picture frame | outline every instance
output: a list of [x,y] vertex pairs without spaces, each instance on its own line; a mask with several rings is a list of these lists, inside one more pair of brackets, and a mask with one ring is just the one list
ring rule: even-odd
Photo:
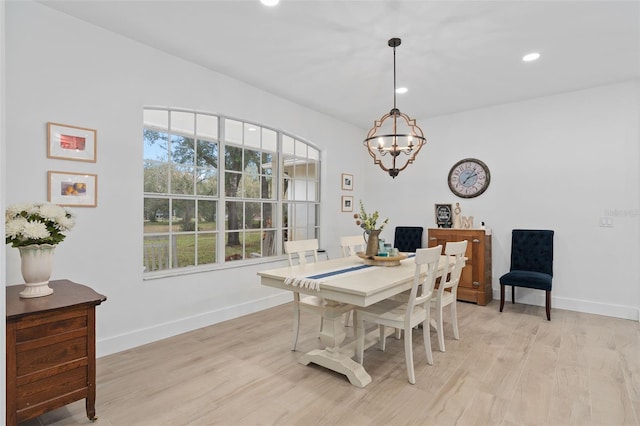
[[353,196],[342,196],[341,209],[342,212],[352,212],[353,210]]
[[352,191],[353,189],[353,175],[351,174],[342,173],[341,184],[341,189],[344,190]]
[[51,122],[47,122],[47,136],[48,140],[47,149],[47,157],[50,158],[76,161],[93,162],[97,161],[96,151],[97,145],[97,130],[86,128]]
[[97,207],[97,182],[98,178],[96,174],[81,173],[57,171],[48,171],[48,201],[61,206],[82,207]]
[[452,204],[435,204],[435,214],[436,224],[438,228],[451,228],[453,223],[453,213]]

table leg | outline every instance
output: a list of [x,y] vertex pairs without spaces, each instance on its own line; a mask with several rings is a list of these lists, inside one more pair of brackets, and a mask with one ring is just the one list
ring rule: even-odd
[[301,364],[306,365],[313,363],[340,373],[346,375],[351,383],[356,386],[362,388],[371,382],[371,377],[364,369],[362,365],[351,359],[351,354],[341,351],[340,345],[344,342],[346,335],[342,315],[352,309],[352,306],[333,301],[327,300],[323,315],[324,323],[323,329],[320,336],[321,342],[326,346],[323,350],[317,349],[312,351],[302,356],[299,360]]

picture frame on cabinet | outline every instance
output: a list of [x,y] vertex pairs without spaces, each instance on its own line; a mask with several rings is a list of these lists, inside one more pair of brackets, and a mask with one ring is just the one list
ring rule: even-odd
[[57,171],[48,171],[48,201],[61,206],[80,207],[97,207],[97,175],[93,174]]
[[438,228],[451,228],[453,223],[453,215],[452,204],[435,204],[435,216],[436,224]]
[[343,212],[352,212],[353,210],[353,196],[342,196],[342,200],[341,205],[342,205],[341,210]]
[[353,190],[353,175],[344,173],[342,175],[341,183],[341,189],[350,191]]
[[51,122],[47,122],[47,129],[48,140],[47,151],[47,157],[50,158],[76,161],[93,162],[97,161],[96,153],[97,143],[97,130]]

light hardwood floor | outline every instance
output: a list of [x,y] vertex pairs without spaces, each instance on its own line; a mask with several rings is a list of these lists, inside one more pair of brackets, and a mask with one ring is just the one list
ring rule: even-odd
[[[640,326],[638,322],[553,309],[551,322],[546,321],[544,308],[508,303],[502,315],[498,311],[498,302],[494,301],[484,307],[458,302],[461,340],[453,340],[449,324],[445,324],[446,354],[437,351],[437,338],[433,331],[434,366],[427,365],[420,331],[413,334],[417,384],[411,385],[407,382],[402,341],[388,338],[386,353],[374,346],[365,352],[364,366],[374,380],[364,390],[352,386],[345,377],[316,366],[304,366],[295,361],[305,352],[321,346],[317,337],[318,317],[302,316],[298,352],[289,351],[292,322],[289,304],[97,359],[97,425],[407,425],[640,425]],[[66,425],[91,424],[84,414],[84,400],[28,421],[24,425]]]

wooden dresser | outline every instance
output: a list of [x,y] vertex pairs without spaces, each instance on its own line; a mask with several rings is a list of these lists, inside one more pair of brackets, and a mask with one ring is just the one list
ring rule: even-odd
[[80,399],[86,399],[86,412],[90,420],[95,420],[95,307],[105,301],[106,297],[85,286],[66,280],[58,280],[48,283],[55,293],[45,297],[21,299],[18,293],[24,289],[24,285],[6,286],[6,425],[13,425]]
[[428,247],[443,246],[443,251],[448,241],[453,242],[467,240],[468,242],[466,253],[467,261],[463,270],[457,294],[458,300],[473,302],[484,306],[492,300],[492,276],[491,235],[480,229],[461,229],[439,228],[429,228],[428,233]]

